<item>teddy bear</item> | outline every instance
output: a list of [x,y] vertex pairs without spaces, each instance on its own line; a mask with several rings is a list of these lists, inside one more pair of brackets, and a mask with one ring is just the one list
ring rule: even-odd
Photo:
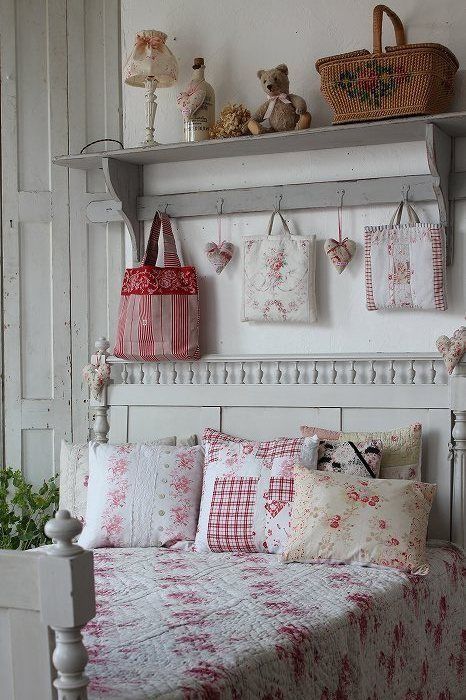
[[[311,122],[311,116],[307,109],[305,100],[297,95],[289,94],[289,88],[288,67],[283,63],[274,68],[265,70],[258,70],[257,75],[267,96],[267,101],[260,106],[247,124],[248,131],[255,135],[270,132],[276,132],[305,129],[309,127]],[[269,128],[262,126],[262,122],[269,119]]]

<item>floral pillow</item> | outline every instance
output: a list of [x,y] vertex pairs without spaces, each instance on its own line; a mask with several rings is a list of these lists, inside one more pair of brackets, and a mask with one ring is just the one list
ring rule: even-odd
[[[59,486],[59,508],[68,510],[72,516],[78,518],[83,524],[86,510],[89,473],[89,443],[71,443],[62,439],[60,457]],[[185,437],[171,436],[153,441],[153,444],[176,445],[185,445],[190,446],[198,444],[196,434]]]
[[316,435],[322,440],[334,440],[360,442],[371,440],[381,440],[383,449],[380,474],[380,478],[407,479],[421,480],[422,439],[422,426],[418,422],[407,427],[377,432],[350,432],[332,431],[320,428],[307,426],[301,426],[301,435],[306,436]]
[[350,563],[385,566],[420,575],[428,574],[428,564],[426,556],[426,538],[429,515],[436,490],[436,485],[408,480],[368,479],[343,474],[313,471],[297,467],[295,471],[295,493],[291,524],[291,533],[284,554],[284,562],[339,563]]
[[317,469],[323,471],[330,471],[366,477],[377,478],[379,475],[382,456],[382,445],[381,441],[374,440],[361,443],[355,443],[352,441],[343,442],[326,440],[320,440],[318,454]]
[[91,442],[89,446],[89,471],[88,492],[85,525],[77,543],[86,548],[170,546],[178,542],[193,540],[195,536],[201,492],[204,452],[201,446],[181,447],[149,443],[113,445]]
[[285,438],[264,442],[251,441],[227,435],[209,428],[204,431],[205,463],[203,487],[198,528],[194,547],[198,551],[229,552],[282,552],[288,537],[294,486],[293,468],[296,462],[301,462],[309,468],[316,469],[318,438]]

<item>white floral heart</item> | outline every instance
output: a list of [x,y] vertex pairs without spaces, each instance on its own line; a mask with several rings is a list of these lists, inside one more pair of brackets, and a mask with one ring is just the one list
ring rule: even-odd
[[351,260],[356,250],[356,243],[346,237],[344,240],[340,242],[333,239],[328,239],[325,241],[324,248],[326,254],[330,259],[339,274],[341,274]]
[[205,250],[208,260],[213,266],[217,274],[220,274],[232,258],[234,250],[234,246],[231,242],[223,241],[219,244],[212,242],[207,243]]
[[90,363],[83,368],[82,374],[84,381],[88,384],[92,398],[98,400],[103,389],[110,377],[110,365],[105,362],[97,365]]
[[461,360],[466,351],[466,327],[463,326],[455,331],[450,339],[445,334],[439,337],[436,342],[436,347],[441,354],[445,363],[448,372],[450,375]]

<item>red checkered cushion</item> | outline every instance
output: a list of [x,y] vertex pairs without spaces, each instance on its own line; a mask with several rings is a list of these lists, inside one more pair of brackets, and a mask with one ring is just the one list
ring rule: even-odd
[[257,551],[254,539],[253,522],[254,508],[257,492],[257,486],[259,479],[255,477],[223,478],[219,477],[215,479],[213,495],[211,504],[207,534],[208,547],[214,552],[253,552]]
[[283,551],[288,537],[293,491],[293,470],[297,462],[316,467],[318,441],[310,438],[285,438],[261,442],[245,440],[209,428],[204,431],[205,461],[203,488],[195,545],[196,551],[235,551],[239,552],[266,551],[273,553]]

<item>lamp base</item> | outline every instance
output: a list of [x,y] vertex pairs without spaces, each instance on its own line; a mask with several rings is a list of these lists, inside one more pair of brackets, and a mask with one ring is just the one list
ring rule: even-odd
[[145,140],[139,144],[139,147],[143,147],[148,148],[157,146],[161,145],[160,143],[154,140],[148,141],[150,140]]
[[157,106],[155,92],[158,82],[154,77],[150,76],[144,82],[146,92],[145,93],[146,130],[146,137],[141,146],[148,147],[159,145],[154,139],[154,123]]

